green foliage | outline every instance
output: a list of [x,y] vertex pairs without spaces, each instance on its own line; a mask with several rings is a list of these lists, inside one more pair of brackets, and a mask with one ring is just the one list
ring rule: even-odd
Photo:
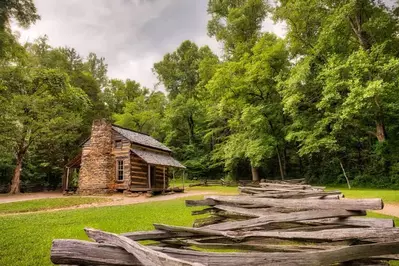
[[244,53],[249,51],[257,40],[260,34],[261,24],[266,16],[268,7],[266,1],[262,0],[209,0],[208,7],[208,12],[211,16],[211,20],[208,21],[208,35],[217,37],[215,38],[224,44],[224,48],[228,56],[232,56]]
[[[264,0],[208,0],[208,34],[218,40],[223,47],[223,53],[219,58],[208,46],[200,47],[192,41],[184,41],[175,50],[168,53],[152,69],[158,78],[160,91],[151,91],[132,79],[122,80],[108,78],[106,60],[93,53],[82,57],[73,47],[50,47],[46,35],[22,46],[17,43],[8,22],[13,17],[25,27],[39,19],[31,0],[14,0],[0,6],[1,25],[0,40],[0,73],[0,175],[2,184],[10,181],[15,164],[23,157],[22,183],[55,184],[59,183],[63,165],[79,151],[79,143],[89,135],[92,119],[105,118],[119,125],[149,134],[164,142],[173,150],[174,156],[187,166],[189,178],[233,178],[237,179],[264,178],[306,177],[309,182],[339,184],[346,182],[340,165],[342,165],[354,186],[397,187],[399,183],[399,107],[397,100],[399,96],[399,29],[398,2],[389,7],[380,1],[360,0],[330,1],[280,0],[271,6]],[[268,16],[287,25],[286,35],[283,39],[264,31],[262,24]]]
[[[166,103],[166,99],[164,94],[160,92],[154,92],[148,95],[143,94],[135,98],[130,101],[125,101],[123,111],[124,112],[120,114],[116,113],[113,115],[116,124],[131,129],[157,137],[161,137],[161,123]],[[143,93],[148,93],[148,91],[144,90]]]
[[17,41],[15,36],[12,32],[10,27],[12,19],[15,19],[18,24],[22,27],[27,27],[36,22],[40,17],[37,13],[36,8],[32,0],[7,0],[0,2],[0,65],[8,60],[13,60],[16,58],[20,59],[23,55],[24,51],[21,46]]

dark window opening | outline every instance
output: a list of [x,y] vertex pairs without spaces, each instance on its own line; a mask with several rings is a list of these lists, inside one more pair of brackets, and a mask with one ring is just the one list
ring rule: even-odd
[[121,149],[122,147],[122,141],[120,140],[116,140],[115,143],[115,148],[117,148]]
[[117,180],[119,181],[123,181],[124,179],[124,164],[123,160],[117,160]]
[[150,179],[151,187],[154,188],[156,187],[156,167],[154,166],[150,166]]

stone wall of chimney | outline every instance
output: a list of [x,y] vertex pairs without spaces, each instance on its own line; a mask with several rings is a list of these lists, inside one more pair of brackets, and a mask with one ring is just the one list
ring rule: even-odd
[[111,192],[112,185],[114,182],[115,171],[114,162],[114,156],[112,153],[113,142],[112,137],[112,125],[104,120],[95,120],[92,125],[91,136],[89,145],[85,145],[83,148],[82,155],[81,167],[79,175],[79,184],[78,193],[86,195],[91,194],[98,194]]

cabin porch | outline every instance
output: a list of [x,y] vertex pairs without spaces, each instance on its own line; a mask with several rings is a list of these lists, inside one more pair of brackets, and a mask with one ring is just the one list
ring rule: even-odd
[[[173,177],[175,168],[185,168],[168,154],[157,153],[140,149],[131,149],[131,177],[129,190],[133,192],[141,192],[145,191],[160,192],[167,192],[172,190],[169,187],[169,181],[172,175]],[[185,189],[179,189],[180,192]]]

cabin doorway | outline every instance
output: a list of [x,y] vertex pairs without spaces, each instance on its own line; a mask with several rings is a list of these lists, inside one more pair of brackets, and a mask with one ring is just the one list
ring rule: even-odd
[[150,166],[150,183],[152,188],[156,187],[156,167],[154,166]]

